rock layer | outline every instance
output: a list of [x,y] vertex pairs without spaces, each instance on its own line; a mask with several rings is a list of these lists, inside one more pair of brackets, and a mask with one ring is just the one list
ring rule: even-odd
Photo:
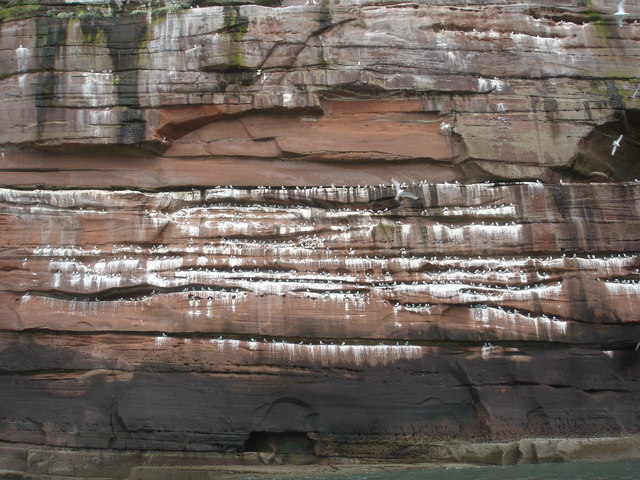
[[365,444],[375,444],[372,455],[421,455],[419,445],[442,439],[512,440],[525,436],[619,435],[638,432],[638,365],[635,347],[640,331],[635,313],[640,301],[639,264],[637,230],[640,184],[518,184],[416,184],[405,187],[419,198],[395,200],[392,187],[226,188],[165,192],[78,190],[2,190],[3,248],[1,263],[3,391],[2,435],[5,440],[93,448],[243,450],[252,432],[299,432],[314,435],[316,454],[367,456]]
[[[200,184],[210,185],[225,165],[247,163],[268,171],[274,168],[273,160],[331,162],[344,166],[356,161],[397,162],[422,164],[434,182],[448,180],[593,178],[599,180],[631,180],[639,176],[638,143],[637,47],[640,29],[633,20],[640,10],[633,1],[626,6],[631,15],[618,27],[607,2],[548,2],[528,3],[464,1],[405,4],[326,2],[319,6],[288,2],[267,5],[213,6],[185,9],[173,4],[151,8],[146,3],[125,2],[119,7],[99,3],[5,8],[0,40],[0,83],[5,114],[0,120],[0,145],[68,152],[87,151],[98,145],[118,156],[133,154],[151,156],[140,167],[166,173],[156,186],[190,183],[174,175],[188,159],[192,175],[209,177]],[[6,183],[39,184],[39,177],[23,173],[43,162],[56,171],[57,158],[40,155],[25,163],[25,157],[7,151]],[[331,184],[305,175],[305,168],[266,182],[248,172],[241,179],[227,170],[217,184]],[[76,167],[75,182],[94,185],[94,175]],[[82,167],[110,171],[110,162],[90,160]],[[612,140],[624,134],[623,146],[613,160],[610,154]],[[449,135],[439,135],[438,127],[443,121],[453,129]],[[358,177],[351,172],[352,183],[380,183]]]

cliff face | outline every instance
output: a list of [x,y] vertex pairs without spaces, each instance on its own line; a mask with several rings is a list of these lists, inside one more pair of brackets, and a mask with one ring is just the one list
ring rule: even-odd
[[[640,4],[632,2],[619,26],[605,2],[541,2],[530,4],[503,2],[322,2],[203,6],[88,3],[8,5],[1,10],[0,55],[2,182],[0,193],[0,440],[58,447],[216,451],[277,450],[290,440],[302,451],[326,456],[454,458],[444,441],[510,441],[525,437],[623,436],[638,433],[640,306],[640,182],[637,76]],[[391,175],[406,181],[410,199],[388,184]],[[536,457],[521,452],[501,461],[533,461]]]
[[326,450],[338,455],[337,442],[364,454],[361,437],[388,443],[391,450],[431,440],[455,439],[510,440],[525,436],[620,435],[638,428],[637,310],[640,292],[639,255],[614,253],[638,250],[637,227],[640,185],[547,185],[526,183],[509,185],[417,185],[408,189],[419,198],[395,200],[392,188],[367,187],[259,188],[220,188],[146,194],[134,191],[60,190],[2,190],[4,240],[8,245],[1,258],[3,362],[3,437],[12,441],[112,448],[242,448],[252,432],[313,432]]
[[[631,180],[640,175],[638,142],[637,47],[640,29],[633,21],[640,8],[637,2],[627,2],[630,15],[617,25],[610,2],[594,1],[586,8],[573,1],[525,3],[472,1],[401,4],[378,2],[326,2],[319,4],[285,1],[266,5],[221,5],[197,8],[129,2],[108,6],[102,3],[34,4],[4,8],[0,45],[3,115],[0,121],[0,143],[13,148],[66,152],[62,157],[5,152],[6,183],[43,183],[42,178],[27,171],[51,168],[44,184],[133,185],[162,187],[171,184],[288,184],[377,183],[391,172],[430,181],[505,179],[564,179]],[[274,159],[297,164],[287,175],[275,170]],[[611,159],[611,141],[624,133],[623,147]],[[67,152],[92,152],[92,156],[69,159]],[[444,121],[455,131],[441,136],[439,126]],[[325,162],[310,169],[298,162],[312,160]],[[113,158],[94,158],[96,152],[115,154]],[[362,160],[379,164],[361,169]],[[238,173],[237,164],[252,166]],[[147,156],[131,161],[130,154]]]

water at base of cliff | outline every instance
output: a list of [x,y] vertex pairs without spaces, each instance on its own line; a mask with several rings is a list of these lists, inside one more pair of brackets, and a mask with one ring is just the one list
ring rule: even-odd
[[308,475],[279,477],[249,475],[245,477],[236,477],[240,480],[258,479],[263,480],[305,480],[309,479],[320,480],[633,480],[640,479],[640,458],[631,460],[619,460],[606,462],[570,463],[557,463],[526,465],[469,467],[462,468],[399,470],[386,472],[326,475],[319,476],[313,475],[311,467]]

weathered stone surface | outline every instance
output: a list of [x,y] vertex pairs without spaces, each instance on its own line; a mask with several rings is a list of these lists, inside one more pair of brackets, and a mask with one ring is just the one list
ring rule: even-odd
[[625,184],[569,184],[550,186],[534,183],[496,185],[416,184],[405,187],[419,198],[395,200],[392,187],[226,188],[163,192],[80,190],[1,190],[4,251],[0,260],[2,351],[3,413],[0,432],[5,440],[77,447],[242,450],[252,432],[313,432],[323,454],[365,456],[362,445],[375,442],[374,453],[390,455],[402,445],[447,439],[514,440],[524,436],[622,435],[639,429],[636,344],[640,331],[635,313],[639,303],[638,261],[637,225],[640,183]]
[[367,459],[356,459],[341,457],[326,457],[322,463],[307,464],[290,462],[294,455],[297,460],[304,460],[303,455],[263,453],[225,454],[193,452],[138,451],[98,450],[55,448],[21,444],[0,445],[3,454],[29,459],[28,465],[6,470],[5,457],[0,457],[0,474],[5,478],[43,480],[72,477],[139,480],[169,478],[175,480],[191,480],[199,478],[275,478],[307,478],[341,475],[356,475],[419,470],[423,472],[433,469],[470,467],[485,464],[511,465],[516,463],[572,461],[589,461],[593,470],[605,474],[611,463],[597,463],[602,461],[624,460],[628,470],[632,475],[639,446],[638,437],[604,438],[541,439],[527,439],[506,443],[487,443],[451,442],[422,446],[423,454],[418,461],[403,463],[387,459],[383,462]]
[[[587,9],[576,2],[540,2],[535,5],[507,2],[430,2],[412,4],[355,6],[357,2],[326,2],[321,5],[286,2],[273,5],[214,6],[186,9],[173,5],[152,9],[146,4],[123,4],[118,11],[101,3],[62,8],[57,6],[6,12],[0,35],[0,82],[5,114],[0,120],[0,144],[13,148],[71,151],[102,145],[113,153],[168,153],[169,157],[153,157],[154,169],[173,166],[172,159],[206,158],[206,162],[191,165],[195,175],[215,176],[220,165],[249,161],[268,169],[275,166],[264,159],[347,163],[361,160],[422,162],[434,180],[525,179],[590,178],[628,181],[640,175],[638,142],[637,49],[640,27],[630,21],[640,12],[640,5],[630,1],[627,21],[619,28],[606,1],[593,1]],[[15,153],[4,152],[14,159],[6,167],[8,183],[38,183],[37,176],[14,172]],[[621,132],[625,138],[614,162],[610,155],[611,143]],[[456,130],[450,137],[437,134],[442,120]],[[249,171],[242,180],[248,184],[265,184]],[[299,184],[315,182],[286,177],[276,184]],[[167,174],[160,184],[189,183]],[[81,170],[76,178],[93,185],[92,175]],[[219,183],[237,183],[228,172]],[[39,156],[53,170],[56,159]],[[109,171],[107,161],[98,168]]]
[[[200,476],[208,463],[306,462],[337,457],[492,463],[518,463],[580,459],[613,449],[636,453],[639,417],[640,198],[638,56],[640,2],[627,0],[628,17],[617,25],[610,2],[423,1],[403,4],[385,1],[203,1],[200,5],[135,2],[96,2],[3,4],[0,15],[0,319],[0,441],[27,446],[0,448],[0,468],[30,475],[100,475],[148,478],[167,466]],[[397,198],[389,178],[399,178],[416,198]],[[160,464],[141,453],[150,448],[162,452]],[[594,447],[583,438],[611,436]]]
[[316,187],[304,189],[228,188],[155,193],[98,191],[2,190],[6,249],[0,279],[4,289],[0,325],[7,329],[46,328],[65,331],[203,332],[307,337],[424,340],[553,340],[568,333],[572,343],[634,342],[638,257],[627,252],[638,251],[637,227],[640,185],[563,185],[551,187],[528,183],[513,185],[418,184],[410,188],[420,199],[396,201],[390,187]]

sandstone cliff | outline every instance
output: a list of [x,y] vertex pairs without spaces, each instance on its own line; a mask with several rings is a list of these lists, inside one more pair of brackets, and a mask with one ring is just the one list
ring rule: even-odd
[[[640,9],[636,2],[626,2],[630,14],[618,27],[611,2],[544,1],[533,3],[470,1],[396,3],[343,1],[303,4],[291,0],[263,5],[221,5],[186,9],[177,4],[68,2],[63,5],[35,2],[3,9],[0,58],[3,99],[0,142],[12,149],[5,153],[6,183],[166,186],[170,184],[290,184],[375,183],[375,177],[388,181],[388,171],[406,173],[407,179],[452,180],[589,178],[620,181],[634,179],[638,175],[638,43],[640,28],[633,20]],[[115,153],[111,158],[69,157],[70,152]],[[611,141],[624,133],[623,148],[611,159]],[[34,150],[64,152],[64,156],[25,153]],[[439,134],[442,121],[454,128],[450,135]],[[323,161],[310,170],[299,161]],[[27,172],[47,170],[46,180]],[[285,173],[274,160],[286,161]],[[252,167],[238,172],[238,163]],[[363,160],[375,165],[361,169]]]
[[[54,447],[235,452],[281,449],[293,441],[295,451],[329,457],[457,459],[450,442],[514,441],[526,437],[623,437],[639,432],[640,247],[639,76],[640,3],[627,1],[628,15],[617,21],[611,2],[361,1],[302,2],[285,0],[247,3],[5,2],[0,12],[0,134],[2,185],[0,192],[0,441]],[[489,462],[536,461],[536,455],[521,445]],[[390,177],[400,178],[414,198],[397,197]]]

